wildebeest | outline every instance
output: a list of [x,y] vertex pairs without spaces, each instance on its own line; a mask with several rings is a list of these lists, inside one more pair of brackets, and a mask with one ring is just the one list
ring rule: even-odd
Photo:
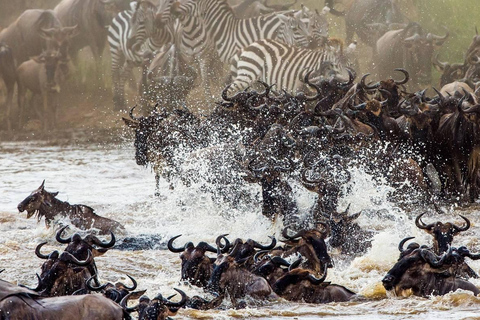
[[345,15],[346,33],[346,42],[351,43],[355,32],[363,42],[369,46],[374,47],[377,40],[393,25],[397,25],[402,24],[405,20],[397,5],[395,0],[354,0],[351,4],[346,12],[340,12],[334,9],[334,1],[328,0],[324,3],[330,7],[332,15]]
[[17,76],[15,66],[15,61],[13,55],[12,50],[9,46],[4,43],[0,42],[0,78],[3,79],[7,92],[7,96],[5,106],[5,116],[7,124],[7,131],[12,129],[11,117],[13,97],[15,84],[17,80]]
[[391,77],[391,72],[396,68],[403,68],[409,72],[411,79],[411,85],[416,86],[425,84],[427,85],[431,83],[432,74],[431,72],[432,66],[431,62],[434,50],[443,45],[449,35],[448,31],[443,37],[430,33],[426,33],[420,25],[416,23],[411,23],[404,28],[387,32],[376,42],[376,53],[373,59],[378,75],[381,79],[387,79]]
[[428,212],[424,212],[416,217],[415,223],[417,227],[424,230],[433,236],[433,249],[436,254],[441,254],[448,251],[448,249],[452,244],[454,236],[461,232],[468,230],[470,227],[470,221],[465,217],[461,215],[460,216],[465,222],[465,226],[457,226],[456,224],[448,222],[444,223],[438,221],[434,223],[426,224],[422,221],[422,216]]
[[386,290],[393,290],[399,296],[406,295],[410,289],[415,296],[427,297],[431,295],[442,295],[460,289],[471,291],[477,296],[480,291],[474,284],[444,272],[451,266],[445,262],[447,259],[447,252],[440,257],[428,249],[420,247],[405,253],[382,280],[384,286]]
[[[108,298],[118,303],[129,294],[132,293],[129,298],[138,298],[146,292],[146,290],[136,291],[138,292],[133,292],[137,287],[137,283],[134,278],[129,275],[127,275],[134,284],[130,287],[121,282],[117,282],[113,284],[109,282],[103,284],[99,286],[95,286],[90,283],[94,280],[93,276],[86,281],[86,288],[92,292],[101,292]],[[74,293],[78,295],[78,291]]]
[[72,205],[67,202],[62,201],[56,198],[58,192],[51,193],[45,190],[44,185],[45,181],[43,181],[40,187],[34,191],[17,206],[19,212],[27,211],[27,219],[36,214],[38,220],[45,216],[45,226],[50,227],[51,223],[57,218],[68,217],[76,227],[84,230],[93,228],[98,229],[101,234],[105,234],[117,230],[123,230],[124,228],[121,224],[116,221],[106,218],[97,215],[92,208],[85,205]]
[[187,303],[188,299],[185,293],[181,290],[174,288],[182,297],[180,301],[176,302],[170,301],[170,298],[165,298],[160,294],[155,297],[151,299],[145,296],[142,296],[139,301],[139,304],[133,307],[129,308],[126,306],[129,298],[134,295],[132,293],[128,294],[124,299],[123,298],[120,304],[124,310],[127,310],[128,312],[137,311],[139,315],[138,320],[161,320],[172,319],[168,317],[175,315],[179,309],[183,307]]
[[[58,96],[63,78],[63,73],[60,65],[62,57],[58,51],[51,51],[49,50],[36,57],[24,62],[17,68],[18,88],[19,122],[19,126],[21,129],[26,114],[33,113],[31,110],[26,110],[26,94],[27,90],[32,92],[31,103],[42,122],[42,130],[53,129],[56,127],[57,118]],[[40,96],[42,102],[40,110],[35,106],[35,96]]]
[[167,244],[169,250],[172,252],[180,253],[181,265],[181,279],[189,282],[194,285],[201,287],[205,287],[210,279],[213,267],[213,263],[216,258],[210,258],[206,255],[206,251],[210,252],[217,253],[217,249],[205,242],[199,242],[196,246],[191,242],[187,242],[183,247],[177,248],[173,245],[173,241],[181,236],[179,235],[170,239]]
[[352,291],[340,285],[332,284],[329,282],[324,282],[327,275],[327,268],[324,268],[324,274],[318,279],[307,270],[303,269],[294,269],[289,271],[275,282],[272,287],[276,294],[289,301],[300,301],[308,303],[319,303],[342,302],[351,300],[356,294]]
[[48,319],[69,320],[73,319],[90,320],[102,319],[105,320],[117,320],[130,319],[130,315],[116,303],[109,299],[101,295],[87,295],[52,297],[41,298],[36,292],[25,288],[19,287],[2,280],[0,280],[0,319],[23,320],[27,319],[38,320]]
[[47,255],[41,253],[41,247],[47,242],[43,242],[38,245],[35,251],[37,257],[46,260],[41,267],[42,271],[38,279],[38,284],[34,291],[36,291],[43,296],[51,297],[52,296],[59,296],[70,295],[79,290],[86,288],[86,281],[93,276],[88,267],[93,264],[93,256],[90,250],[88,251],[86,260],[79,260],[72,254],[65,251],[60,254],[58,251],[54,251]]
[[64,27],[78,26],[78,33],[75,37],[71,39],[69,46],[69,55],[75,59],[79,50],[89,45],[96,62],[98,62],[104,50],[108,33],[107,29],[112,20],[113,15],[110,11],[117,13],[122,10],[128,9],[130,1],[126,0],[62,0],[53,10],[58,19]]
[[18,17],[16,21],[0,32],[0,41],[11,47],[13,55],[18,65],[34,56],[40,55],[43,50],[52,49],[59,49],[58,43],[53,43],[55,33],[61,32],[61,24],[52,10],[31,9],[24,12]]

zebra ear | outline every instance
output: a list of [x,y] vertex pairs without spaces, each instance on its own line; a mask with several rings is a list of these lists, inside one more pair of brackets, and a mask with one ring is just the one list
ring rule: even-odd
[[290,18],[283,14],[277,14],[276,16],[284,23],[288,23],[290,19]]

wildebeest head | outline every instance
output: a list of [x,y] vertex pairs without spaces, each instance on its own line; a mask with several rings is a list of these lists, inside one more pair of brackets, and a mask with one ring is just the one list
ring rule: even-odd
[[168,298],[164,298],[161,294],[157,295],[155,298],[151,299],[145,296],[141,297],[137,306],[131,308],[127,307],[128,299],[132,297],[132,293],[128,294],[120,303],[123,309],[128,312],[137,311],[139,315],[138,320],[164,320],[171,316],[175,315],[179,309],[183,307],[186,303],[188,299],[187,295],[182,291],[177,288],[173,289],[181,294],[181,301],[177,302],[169,301],[173,296]]
[[459,216],[467,223],[461,227],[449,222],[443,223],[438,221],[427,225],[423,222],[421,218],[426,212],[418,215],[415,221],[417,227],[424,230],[430,234],[434,237],[434,251],[439,254],[447,251],[449,246],[451,246],[454,236],[460,232],[468,230],[470,227],[470,221],[465,217],[461,215]]
[[92,252],[94,257],[100,256],[106,252],[115,245],[116,239],[113,233],[114,232],[110,232],[111,238],[109,242],[103,242],[93,235],[89,234],[82,238],[80,234],[76,233],[71,236],[67,238],[62,238],[62,234],[68,226],[68,224],[57,231],[56,236],[56,240],[60,243],[64,244],[68,244],[65,251],[70,253],[79,259],[84,259],[88,254],[88,252]]
[[60,92],[60,83],[58,83],[58,75],[57,70],[59,65],[63,58],[59,52],[60,51],[50,51],[51,50],[43,52],[40,56],[31,58],[36,62],[44,65],[45,75],[45,83],[43,84],[48,92],[56,92],[56,93]]
[[118,303],[120,303],[122,299],[126,296],[131,293],[130,298],[138,298],[145,293],[146,290],[139,291],[134,293],[133,290],[137,289],[137,283],[134,278],[129,275],[126,276],[131,280],[133,285],[130,287],[121,282],[116,282],[118,283],[113,284],[109,282],[101,285],[100,286],[96,286],[91,283],[94,279],[94,275],[86,281],[86,286],[90,291],[95,292],[102,292],[108,298]]
[[52,201],[58,194],[58,192],[51,193],[46,191],[44,188],[45,179],[39,188],[35,190],[27,197],[23,201],[19,203],[17,207],[20,212],[27,211],[27,219],[31,217],[33,214],[37,214],[38,221],[41,219],[41,215],[40,210],[42,206],[52,206]]
[[448,31],[445,36],[439,36],[431,33],[425,34],[419,25],[413,26],[411,27],[407,27],[404,29],[405,35],[403,42],[405,50],[404,67],[415,75],[416,81],[422,84],[427,84],[431,83],[431,63],[433,56],[434,50],[442,46],[449,36]]
[[154,110],[150,116],[144,117],[138,117],[138,118],[133,115],[134,106],[130,111],[130,119],[122,118],[126,125],[131,128],[135,129],[135,140],[134,144],[136,149],[135,157],[137,165],[142,165],[144,166],[148,164],[148,156],[150,145],[150,139],[153,133],[157,132],[160,122],[164,120],[167,116],[157,112]]
[[[218,249],[205,242],[199,242],[196,246],[191,242],[186,243],[183,247],[177,248],[173,246],[173,241],[182,235],[178,235],[170,239],[167,244],[168,249],[172,252],[180,253],[181,265],[181,279],[189,282],[197,286],[202,287],[206,285],[211,274],[212,264],[215,259],[205,255],[206,251],[216,253]],[[225,236],[223,235],[219,237]]]
[[319,224],[323,227],[322,231],[317,229],[301,230],[292,236],[288,236],[288,229],[286,228],[282,231],[282,235],[294,246],[291,253],[297,252],[303,256],[307,261],[301,264],[303,267],[320,272],[325,266],[329,267],[333,267],[333,263],[328,253],[327,247],[325,240],[331,231],[326,223],[320,222]]
[[39,277],[39,283],[35,291],[38,291],[47,296],[69,295],[76,291],[85,287],[85,281],[91,276],[90,272],[85,268],[93,263],[93,254],[89,251],[86,260],[80,260],[68,252],[58,253],[58,251],[54,251],[47,255],[41,253],[41,247],[47,243],[43,242],[38,245],[35,251],[37,257],[46,260],[42,266],[42,271]]

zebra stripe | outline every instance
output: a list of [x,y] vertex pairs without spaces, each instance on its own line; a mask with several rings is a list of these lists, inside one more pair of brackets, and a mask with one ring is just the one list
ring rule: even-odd
[[[141,19],[138,19],[139,25],[135,27],[135,30],[144,30],[136,35],[132,33],[133,27],[132,18],[135,14],[139,15],[141,13],[131,10],[127,10],[119,13],[113,20],[108,30],[108,42],[110,46],[113,87],[115,108],[119,109],[125,107],[124,92],[124,87],[126,79],[130,74],[133,67],[138,66],[143,62],[143,53],[148,51],[153,52],[159,49],[165,44],[173,41],[173,34],[168,19],[166,24],[161,27],[157,27],[154,21],[148,21],[156,18],[154,15],[142,13]],[[129,45],[129,39],[135,39],[135,46]],[[138,5],[136,11],[142,10],[146,7]],[[152,30],[147,30],[146,25],[152,26]],[[133,50],[139,44],[139,49]]]
[[274,14],[247,19],[239,19],[235,17],[231,8],[225,0],[190,0],[185,3],[178,6],[177,12],[180,16],[181,23],[185,25],[184,21],[190,17],[195,17],[205,24],[205,28],[208,36],[213,40],[219,56],[222,62],[229,62],[234,55],[249,44],[260,39],[270,39],[275,38],[282,29],[284,24],[284,20],[276,14]]
[[348,67],[348,62],[342,52],[338,48],[326,46],[327,47],[314,50],[290,46],[275,40],[264,39],[255,42],[243,49],[234,62],[236,73],[231,73],[233,82],[229,90],[229,94],[246,88],[258,80],[264,81],[268,84],[276,84],[278,89],[284,89],[290,92],[295,92],[300,89],[303,85],[302,79],[309,70],[319,70],[322,64],[328,61],[333,67],[334,72],[339,74],[344,73],[346,67]]

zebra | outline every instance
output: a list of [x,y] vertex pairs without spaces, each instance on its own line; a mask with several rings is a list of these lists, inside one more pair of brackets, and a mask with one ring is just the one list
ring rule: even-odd
[[169,8],[157,13],[157,7],[148,1],[140,1],[133,4],[134,8],[121,12],[113,19],[108,31],[108,42],[110,46],[113,89],[113,93],[114,109],[120,110],[125,108],[124,88],[126,79],[131,74],[133,67],[141,65],[147,52],[153,52],[159,49],[164,45],[173,41],[173,35],[171,23],[168,13]]
[[303,85],[302,81],[309,70],[324,70],[324,66],[328,64],[332,67],[328,70],[331,75],[345,75],[350,64],[348,57],[343,51],[343,44],[339,40],[331,41],[332,43],[320,48],[313,50],[291,46],[275,40],[263,39],[255,42],[244,48],[233,63],[236,72],[231,72],[232,82],[228,90],[229,94],[242,90],[253,84],[257,79],[271,85],[275,83],[278,89],[283,89],[289,92],[295,92],[300,90]]
[[200,22],[204,23],[207,36],[212,40],[221,62],[225,63],[229,63],[236,53],[254,41],[262,39],[274,39],[283,30],[287,17],[284,15],[276,13],[247,19],[240,19],[236,18],[231,8],[225,0],[189,0],[184,3],[177,2],[172,5],[172,12],[178,16],[181,22],[185,25],[184,21],[192,17],[200,18]]

